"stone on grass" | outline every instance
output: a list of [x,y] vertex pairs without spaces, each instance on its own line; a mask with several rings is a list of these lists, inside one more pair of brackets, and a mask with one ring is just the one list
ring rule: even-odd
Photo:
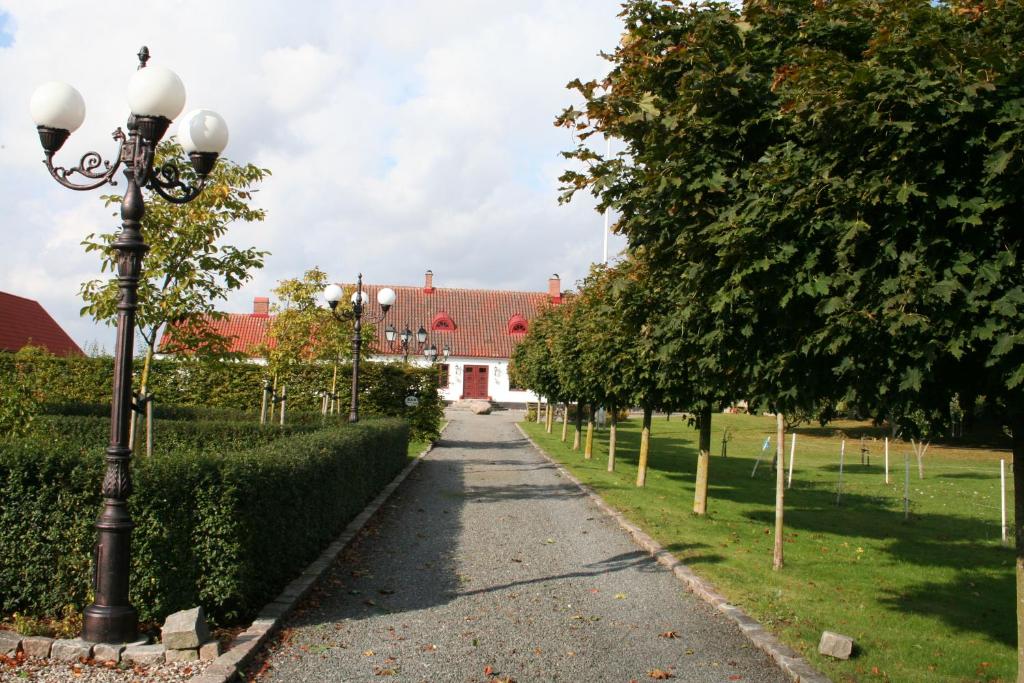
[[137,664],[141,666],[149,666],[163,663],[165,660],[165,647],[159,643],[152,645],[131,645],[126,648],[121,656],[122,661],[129,664]]
[[50,657],[55,660],[69,662],[76,662],[81,658],[91,658],[94,644],[90,642],[84,641],[79,638],[75,639],[60,639],[54,640],[52,644]]
[[199,661],[199,653],[198,649],[167,649],[165,654],[166,662],[170,663]]
[[829,631],[824,631],[820,641],[818,650],[820,654],[839,659],[845,660],[849,659],[852,654],[854,645],[854,641],[851,637],[841,634]]
[[15,655],[20,647],[23,639],[21,635],[12,631],[0,631],[0,654],[11,656]]
[[221,643],[217,640],[212,640],[200,646],[199,651],[200,660],[211,661],[217,659],[221,653]]
[[195,649],[210,639],[210,635],[206,624],[205,617],[202,607],[196,607],[191,609],[177,612],[168,616],[161,631],[161,641],[168,650],[175,649]]
[[51,649],[54,639],[43,636],[33,636],[22,639],[22,647],[27,657],[32,658],[41,659],[50,657]]
[[122,654],[127,646],[122,644],[116,645],[104,643],[97,643],[93,649],[93,658],[101,662],[112,661],[116,663],[120,662]]

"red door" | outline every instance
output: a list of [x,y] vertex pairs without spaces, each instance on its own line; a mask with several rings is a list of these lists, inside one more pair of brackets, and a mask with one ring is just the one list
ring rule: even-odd
[[488,390],[488,366],[478,366],[466,365],[464,368],[464,379],[463,398],[475,398],[486,399],[489,397]]

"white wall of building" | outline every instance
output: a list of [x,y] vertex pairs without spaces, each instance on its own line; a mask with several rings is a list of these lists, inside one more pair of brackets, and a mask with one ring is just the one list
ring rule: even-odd
[[[445,361],[437,361],[436,366],[444,362],[449,366],[449,379],[448,386],[441,389],[442,398],[447,401],[457,401],[463,396],[464,369],[466,365],[488,367],[488,394],[492,401],[499,403],[523,404],[537,400],[537,396],[531,391],[511,390],[509,386],[508,359],[459,357],[451,357]],[[409,362],[420,367],[426,367],[430,365],[426,359],[420,356],[414,357],[410,356]],[[373,361],[393,362],[400,359],[394,356],[374,356]]]

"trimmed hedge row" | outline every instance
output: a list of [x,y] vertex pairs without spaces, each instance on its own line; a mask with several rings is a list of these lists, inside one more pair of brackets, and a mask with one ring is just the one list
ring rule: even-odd
[[[229,421],[191,421],[162,419],[154,419],[154,457],[161,457],[166,453],[182,449],[189,450],[211,449],[221,451],[236,450],[270,442],[281,437],[310,432],[322,426],[319,421],[306,423],[293,423],[282,426],[274,424],[260,425],[253,420],[247,422]],[[41,415],[35,419],[32,426],[32,434],[49,440],[66,440],[85,447],[105,447],[110,441],[110,417]]]
[[[263,383],[268,378],[266,366],[246,362],[209,359],[163,359],[154,361],[147,389],[155,395],[156,417],[234,419],[241,415],[254,417],[260,409]],[[109,415],[113,366],[111,357],[59,357],[32,348],[14,354],[0,353],[0,386],[19,382],[29,376],[41,403],[52,405],[47,412],[70,411],[75,414]],[[444,405],[437,391],[438,370],[397,363],[363,362],[360,367],[360,415],[404,417],[409,423],[415,439],[430,439],[438,434]],[[330,388],[334,365],[327,363],[296,363],[282,372],[277,385],[287,387],[287,413],[294,416],[301,412],[320,414],[321,392]],[[350,389],[351,366],[343,365],[338,368],[337,393],[346,414]],[[414,409],[406,407],[404,401],[408,395],[416,395],[420,401]],[[136,376],[140,372],[142,363],[135,362]],[[195,416],[186,414],[188,410],[199,410]],[[215,409],[226,409],[224,414],[214,414]],[[108,408],[85,407],[82,403]]]
[[[136,525],[133,535],[131,598],[143,620],[161,620],[169,613],[201,603],[217,624],[238,623],[251,617],[309,563],[407,462],[408,425],[398,419],[379,419],[286,436],[248,449],[223,453],[182,449],[153,458],[136,458],[133,464],[134,488],[129,505]],[[55,615],[68,603],[80,608],[91,600],[91,559],[95,535],[93,524],[100,509],[99,483],[103,472],[102,448],[77,446],[73,439],[48,436],[0,443],[0,612]]]

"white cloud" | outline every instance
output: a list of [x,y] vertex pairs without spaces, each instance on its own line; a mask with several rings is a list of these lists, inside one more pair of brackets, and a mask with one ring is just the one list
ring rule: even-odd
[[556,115],[575,98],[563,85],[575,77],[598,77],[608,70],[598,51],[613,49],[620,33],[618,0],[524,0],[514,3],[477,0],[276,3],[231,1],[158,3],[13,0],[6,3],[13,41],[0,49],[0,73],[5,73],[5,97],[0,100],[0,200],[7,209],[0,225],[0,289],[39,299],[80,343],[113,334],[77,318],[79,282],[98,275],[98,260],[78,245],[85,234],[117,225],[95,193],[71,193],[47,178],[26,106],[33,87],[44,80],[65,79],[83,91],[88,109],[86,122],[58,156],[61,163],[73,163],[85,151],[113,152],[110,133],[125,117],[124,91],[139,45],[148,45],[156,62],[178,71],[187,87],[188,106],[220,110],[232,130],[228,157],[269,167],[273,173],[256,197],[269,214],[265,224],[235,227],[231,242],[271,250],[266,269],[227,304],[231,310],[245,310],[278,281],[318,264],[338,279],[351,279],[360,269],[370,281],[417,285],[427,267],[434,269],[436,285],[543,290],[552,271],[570,283],[583,276],[590,263],[601,258],[601,219],[586,196],[563,208],[557,205],[557,177],[565,165],[557,154],[573,144],[566,132],[551,125]]

